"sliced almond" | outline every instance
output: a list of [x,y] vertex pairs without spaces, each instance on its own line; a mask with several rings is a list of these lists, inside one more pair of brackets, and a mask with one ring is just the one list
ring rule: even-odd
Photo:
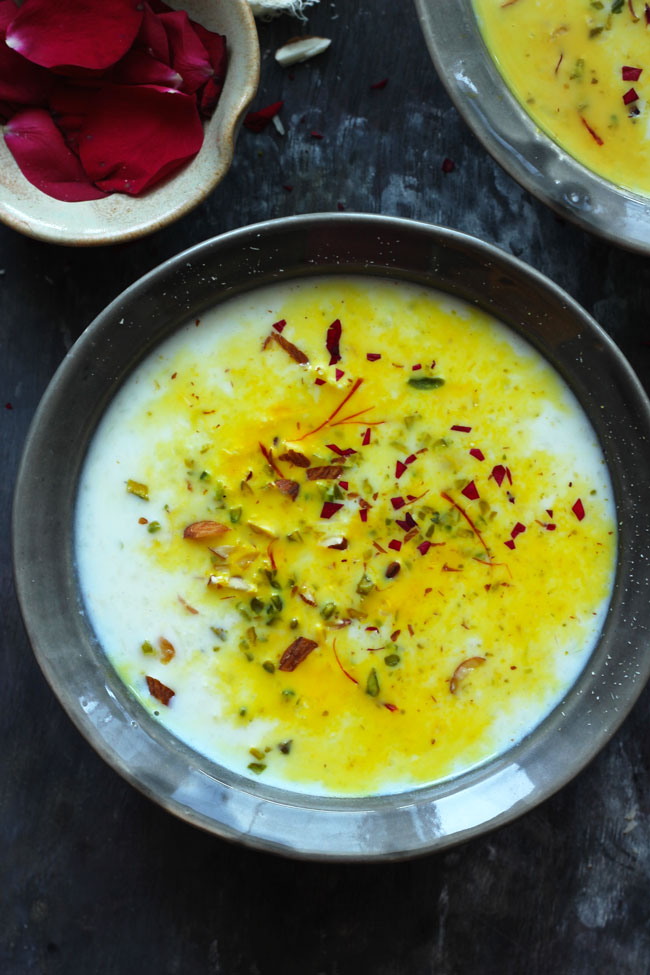
[[476,656],[464,660],[455,670],[450,682],[449,688],[451,693],[456,694],[460,683],[464,677],[478,667],[485,663],[485,658],[480,656]]
[[222,588],[245,592],[252,592],[256,591],[256,587],[251,583],[247,581],[240,576],[234,576],[224,577],[216,575],[210,575],[207,584],[209,587]]
[[213,521],[200,521],[188,525],[184,530],[183,537],[187,539],[204,539],[217,537],[230,530],[229,526]]
[[308,36],[294,37],[276,51],[275,56],[276,61],[282,66],[289,66],[296,63],[303,62],[325,51],[331,45],[331,40],[326,38],[307,35]]
[[256,534],[261,535],[273,539],[277,538],[274,532],[267,528],[253,523],[249,521],[247,526]]

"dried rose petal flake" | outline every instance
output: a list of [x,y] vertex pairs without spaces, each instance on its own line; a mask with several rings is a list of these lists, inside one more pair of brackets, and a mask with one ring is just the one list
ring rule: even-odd
[[244,126],[254,133],[260,133],[279,112],[283,105],[283,101],[280,100],[260,110],[248,113],[245,117],[244,122]]
[[330,355],[329,365],[333,365],[340,361],[341,357],[339,347],[342,330],[341,320],[337,319],[328,327],[326,338],[326,348]]

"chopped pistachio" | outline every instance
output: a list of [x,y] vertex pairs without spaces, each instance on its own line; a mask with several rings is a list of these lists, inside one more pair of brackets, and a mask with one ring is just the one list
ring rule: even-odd
[[229,518],[231,523],[235,524],[239,522],[241,518],[242,510],[241,506],[230,508],[229,513]]
[[258,775],[262,773],[266,768],[266,764],[257,762],[253,762],[248,764],[248,769]]
[[126,484],[126,491],[136,496],[143,500],[149,501],[149,489],[148,485],[129,479]]
[[444,385],[445,381],[442,377],[424,376],[422,377],[412,377],[408,379],[407,384],[416,389],[434,389],[439,388]]
[[219,639],[225,641],[227,637],[227,632],[224,628],[212,626],[211,629]]
[[266,660],[262,665],[266,672],[271,673],[271,674],[275,672],[275,666],[272,661]]
[[156,653],[152,645],[149,641],[145,640],[141,645],[141,649],[144,654],[151,654]]
[[365,693],[372,697],[377,697],[380,689],[378,677],[375,668],[372,668],[367,679]]
[[327,620],[331,618],[335,614],[337,610],[335,603],[331,602],[326,602],[322,607],[320,611],[320,615]]
[[157,521],[151,521],[147,527],[147,531],[152,534],[158,532],[161,527],[160,523]]
[[254,747],[249,748],[249,753],[255,758],[259,760],[263,758],[264,754],[261,750]]
[[384,663],[389,667],[393,667],[397,666],[400,662],[401,658],[398,654],[391,653],[384,658]]
[[366,595],[374,589],[375,583],[366,571],[362,576],[356,588],[356,592],[361,595]]

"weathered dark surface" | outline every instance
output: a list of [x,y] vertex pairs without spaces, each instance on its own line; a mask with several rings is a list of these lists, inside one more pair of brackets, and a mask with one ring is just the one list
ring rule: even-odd
[[[96,757],[65,716],[35,665],[16,606],[9,563],[9,505],[19,453],[38,399],[67,348],[100,309],[128,284],[167,257],[211,235],[264,218],[337,208],[402,215],[449,225],[495,242],[554,278],[596,316],[647,381],[650,358],[650,267],[648,261],[612,248],[563,223],[520,189],[495,165],[464,127],[434,74],[409,0],[323,0],[310,16],[310,32],[333,37],[330,53],[294,70],[293,81],[271,59],[276,46],[297,31],[289,18],[261,27],[262,83],[256,108],[282,97],[287,135],[241,133],[233,170],[203,206],[172,228],[132,245],[85,251],[55,248],[0,228],[0,445],[2,492],[0,541],[2,672],[0,683],[0,971],[6,975],[37,973],[139,975],[143,972],[225,975],[403,975],[478,973],[482,975],[639,975],[650,970],[648,879],[650,868],[648,693],[644,694],[620,733],[573,785],[516,823],[448,853],[405,864],[366,867],[297,863],[221,843],[177,821],[134,791]],[[455,172],[442,174],[444,157],[455,160]],[[369,87],[387,76],[384,90]]]

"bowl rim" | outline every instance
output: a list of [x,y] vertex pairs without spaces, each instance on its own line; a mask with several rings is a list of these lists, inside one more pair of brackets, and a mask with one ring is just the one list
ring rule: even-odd
[[565,219],[614,245],[636,253],[650,254],[650,197],[629,190],[601,177],[580,163],[538,126],[513,95],[486,46],[480,31],[472,0],[458,0],[453,4],[441,3],[437,0],[413,0],[433,65],[453,104],[479,141],[501,167],[519,184]]
[[[650,526],[650,512],[638,507],[638,519],[628,512],[633,498],[650,475],[650,459],[637,449],[650,434],[650,404],[637,377],[615,344],[578,303],[542,274],[493,245],[448,228],[393,217],[348,213],[324,213],[273,220],[234,230],[192,247],[139,278],[94,319],[66,356],[44,394],[28,432],[16,482],[12,521],[14,575],[21,611],[38,663],[64,709],[93,748],[125,779],[169,811],[211,833],[265,850],[299,858],[341,860],[395,860],[442,849],[506,823],[544,800],[576,775],[612,736],[633,705],[650,675],[649,642],[636,625],[640,605],[646,613],[650,579],[634,579],[632,570]],[[180,287],[186,296],[188,275],[204,282],[208,266],[220,270],[219,282],[229,275],[227,261],[245,277],[238,294],[277,280],[321,274],[366,273],[421,280],[402,265],[418,260],[435,287],[438,270],[433,255],[455,262],[465,253],[482,277],[494,273],[494,281],[523,281],[532,294],[545,295],[579,325],[575,355],[580,359],[591,353],[604,363],[624,419],[606,416],[616,438],[602,449],[628,452],[633,442],[635,461],[612,472],[621,527],[616,587],[600,643],[576,683],[541,725],[505,753],[457,777],[397,795],[339,799],[313,797],[259,784],[220,768],[165,731],[131,696],[116,675],[98,664],[97,645],[85,620],[72,565],[60,554],[59,572],[54,573],[48,552],[69,550],[74,503],[67,513],[56,504],[57,480],[69,479],[73,493],[88,443],[109,400],[129,370],[114,352],[117,328],[128,327],[129,309]],[[82,445],[72,430],[63,456],[57,446],[58,428],[73,421],[76,391],[85,383],[100,387],[105,353],[112,388],[99,390]],[[158,325],[150,315],[140,329],[140,345],[129,361],[132,369],[161,339],[196,313],[183,305],[161,325],[162,310],[158,304]],[[44,607],[44,592],[66,577],[68,590],[56,589],[57,620]],[[613,663],[624,666],[627,679],[610,698]],[[355,248],[375,238],[376,259],[360,261]],[[54,513],[40,502],[45,485],[54,485]],[[212,305],[237,293],[212,285]],[[406,248],[407,258],[390,257],[392,245]],[[293,265],[280,245],[283,240],[294,248]],[[90,670],[88,679],[79,673],[85,659]],[[271,277],[259,271],[268,259]],[[352,271],[346,248],[356,255]],[[585,411],[584,393],[575,391]],[[522,331],[529,327],[522,310]]]
[[[137,213],[139,202],[151,200],[158,190],[165,191],[184,170],[195,162],[207,146],[219,109],[218,104],[213,116],[204,122],[204,143],[198,154],[176,173],[140,196],[135,197],[114,193],[102,200],[68,204],[82,214],[82,206],[97,211],[97,226],[95,230],[84,231],[52,221],[37,218],[25,212],[8,197],[3,199],[4,190],[0,187],[0,221],[15,230],[34,239],[57,244],[78,247],[91,247],[128,242],[164,228],[184,216],[200,204],[216,187],[226,174],[233,160],[235,145],[244,114],[257,92],[260,73],[260,51],[256,23],[248,0],[229,0],[228,15],[237,17],[240,42],[237,58],[241,65],[242,77],[239,90],[228,113],[224,115],[219,140],[219,151],[213,171],[208,179],[202,179],[199,191],[178,198],[179,202],[165,208],[165,212],[140,219],[136,217],[120,226],[111,226],[110,220],[101,225],[102,206],[114,204]],[[29,192],[41,192],[29,184],[20,171],[16,168],[16,178],[29,187]],[[63,204],[42,193],[44,206]],[[229,77],[227,73],[223,91],[229,94]],[[172,0],[172,6],[176,7],[179,0]]]

